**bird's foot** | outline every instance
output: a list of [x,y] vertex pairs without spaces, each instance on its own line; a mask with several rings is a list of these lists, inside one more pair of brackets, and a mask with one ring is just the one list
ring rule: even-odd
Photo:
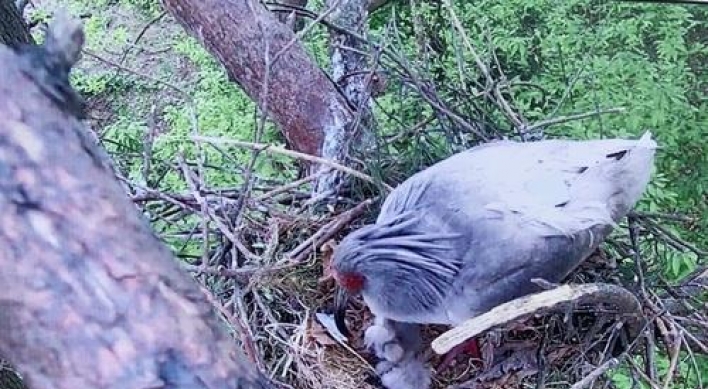
[[450,367],[453,362],[459,356],[465,354],[469,355],[472,359],[474,364],[478,367],[482,367],[482,356],[479,345],[479,340],[475,337],[455,347],[446,354],[440,364],[435,369],[438,373],[443,371]]
[[364,336],[366,347],[374,353],[376,357],[385,361],[396,363],[400,361],[404,357],[405,351],[394,330],[387,325],[375,323],[366,329]]

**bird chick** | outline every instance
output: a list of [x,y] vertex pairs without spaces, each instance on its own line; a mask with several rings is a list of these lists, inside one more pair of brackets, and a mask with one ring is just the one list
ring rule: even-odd
[[374,353],[377,358],[390,362],[397,363],[405,359],[414,358],[417,353],[421,351],[422,345],[422,340],[420,332],[420,326],[416,324],[397,322],[376,317],[373,324],[367,328],[364,334],[364,340],[367,347]]
[[395,363],[387,361],[382,361],[377,365],[376,370],[384,387],[388,389],[428,389],[431,385],[431,372],[424,362],[417,358],[411,357]]

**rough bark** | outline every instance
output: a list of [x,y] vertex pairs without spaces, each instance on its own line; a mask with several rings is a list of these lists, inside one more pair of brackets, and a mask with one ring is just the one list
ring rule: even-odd
[[0,148],[0,321],[0,354],[9,358],[31,388],[55,389],[96,388],[270,388],[269,382],[248,363],[213,313],[210,305],[194,280],[181,270],[167,248],[162,245],[125,194],[105,163],[105,153],[93,142],[76,116],[65,86],[69,69],[78,56],[83,34],[55,25],[53,31],[63,31],[72,41],[67,44],[56,37],[46,39],[47,46],[37,46],[19,55],[0,45]]
[[[348,103],[328,77],[313,61],[291,31],[256,0],[163,0],[166,9],[224,65],[228,73],[243,89],[281,128],[289,146],[298,151],[344,163],[347,152],[346,145],[340,140],[347,139],[354,116]],[[323,176],[316,185],[316,194],[337,187],[342,178],[341,173],[333,172]],[[312,171],[327,168],[311,166]],[[264,88],[268,94],[262,98]],[[264,83],[268,74],[266,88]]]
[[0,360],[0,389],[26,389],[24,383],[14,370],[13,366],[10,366],[8,362]]
[[13,0],[0,0],[0,44],[4,44],[12,47],[16,47],[20,44],[25,44],[34,43],[33,39],[20,13]]
[[[371,68],[368,57],[364,54],[369,50],[364,43],[348,34],[330,30],[330,60],[332,77],[359,114],[359,118],[355,122],[355,126],[351,129],[357,136],[354,144],[343,146],[348,149],[355,147],[360,150],[366,149],[372,142],[372,129],[375,124],[372,109],[371,91],[373,86],[378,82],[375,70]],[[339,26],[356,33],[361,36],[366,36],[368,29],[368,14],[369,0],[327,0],[327,7],[335,7],[330,17],[330,21]],[[325,144],[325,147],[337,148],[342,146],[335,142]],[[352,140],[339,138],[339,142],[345,143]]]

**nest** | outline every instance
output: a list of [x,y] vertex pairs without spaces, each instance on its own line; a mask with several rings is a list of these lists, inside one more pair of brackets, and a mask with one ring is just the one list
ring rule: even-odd
[[[282,387],[302,389],[358,389],[377,388],[372,358],[363,345],[363,332],[371,321],[371,315],[361,301],[352,302],[347,318],[353,336],[346,347],[334,340],[316,318],[316,313],[331,308],[335,289],[327,270],[330,256],[339,239],[373,218],[376,208],[374,199],[324,207],[311,204],[296,185],[254,186],[245,202],[238,193],[230,195],[202,189],[210,196],[193,193],[133,194],[135,201],[156,220],[161,215],[197,216],[190,223],[192,229],[209,228],[189,235],[189,240],[206,250],[199,255],[183,256],[184,266],[201,283],[247,357]],[[701,342],[705,333],[680,324],[678,309],[686,300],[670,305],[665,296],[623,273],[615,260],[633,259],[636,240],[628,240],[625,233],[612,238],[611,251],[599,251],[585,262],[566,282],[577,284],[604,282],[631,287],[643,306],[642,327],[632,333],[616,311],[599,309],[595,306],[574,306],[570,309],[539,313],[484,331],[481,341],[485,357],[482,368],[468,360],[461,360],[445,371],[434,375],[433,388],[517,388],[541,385],[579,388],[586,387],[611,387],[612,379],[603,374],[622,363],[636,379],[656,383],[659,379],[650,356],[661,345],[669,357],[678,355],[676,350],[692,351],[705,346]],[[424,329],[426,345],[449,328],[427,325]],[[427,347],[427,359],[433,367],[442,359]],[[675,365],[666,377],[679,380]],[[699,321],[704,319],[697,310],[689,314]],[[203,236],[217,237],[209,240],[213,244],[204,244]],[[664,285],[664,290],[681,287]],[[239,219],[238,226],[228,223]]]

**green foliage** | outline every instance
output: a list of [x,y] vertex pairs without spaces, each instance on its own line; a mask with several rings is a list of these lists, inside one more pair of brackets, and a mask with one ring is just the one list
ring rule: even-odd
[[[626,110],[623,114],[608,114],[581,121],[571,121],[546,129],[547,135],[578,139],[609,137],[637,137],[647,130],[652,131],[660,146],[655,175],[638,209],[648,211],[677,212],[691,215],[698,221],[687,228],[668,228],[678,235],[703,247],[708,246],[708,193],[708,148],[705,143],[708,132],[708,73],[705,66],[708,55],[708,7],[627,2],[531,0],[483,0],[474,2],[454,1],[454,10],[464,25],[467,35],[485,62],[492,63],[495,55],[511,85],[513,101],[530,123],[559,116],[620,107]],[[412,59],[411,66],[435,80],[438,88],[451,102],[465,104],[455,94],[459,90],[474,86],[478,76],[471,53],[463,48],[461,36],[451,25],[448,10],[433,3],[423,2],[413,7],[397,7],[397,48]],[[397,95],[379,101],[382,111],[394,111],[394,122],[385,117],[380,120],[388,134],[412,127],[426,116],[419,108],[424,102],[413,103]],[[677,252],[673,250],[647,259],[672,279],[688,272],[697,262],[695,255]],[[410,139],[406,142],[392,144],[393,154],[421,158],[419,139]],[[430,42],[440,42],[445,51],[421,57],[417,42],[421,37]],[[390,35],[386,23],[391,12],[374,20],[375,33],[386,41]],[[509,126],[499,112],[491,112],[487,120],[503,130]],[[479,117],[479,112],[467,111],[468,117]],[[449,144],[449,139],[438,138],[438,142]]]
[[[686,353],[681,353],[675,370],[673,374],[672,388],[681,388],[692,389],[701,387],[705,385],[706,375],[708,371],[708,357],[698,354],[692,356]],[[642,380],[637,380],[635,385],[628,367],[625,364],[609,374],[610,377],[617,389],[628,389],[632,388],[643,389],[649,389],[652,387]],[[655,355],[655,363],[656,371],[659,377],[664,377],[668,374],[670,367],[670,361],[668,357],[662,354]],[[643,366],[644,362],[638,357],[634,357],[634,363],[639,366]]]
[[148,16],[152,16],[153,17],[159,15],[163,11],[162,6],[159,0],[120,0],[120,3],[133,6]]

